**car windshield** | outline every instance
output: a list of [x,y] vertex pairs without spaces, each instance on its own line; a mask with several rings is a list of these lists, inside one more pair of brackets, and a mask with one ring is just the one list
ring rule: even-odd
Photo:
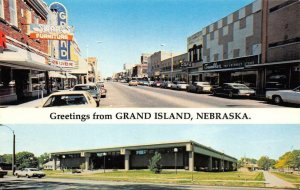
[[231,86],[235,87],[233,88],[240,89],[248,89],[250,88],[245,85],[241,84],[235,84]]
[[76,91],[83,91],[96,90],[96,86],[75,86],[74,89]]
[[82,94],[73,94],[71,95],[55,95],[50,97],[46,102],[43,107],[48,107],[63,106],[78,105],[82,105],[87,104],[87,101],[84,95]]
[[33,168],[28,169],[31,171],[38,171],[40,170]]
[[300,92],[300,86],[296,88],[292,91]]

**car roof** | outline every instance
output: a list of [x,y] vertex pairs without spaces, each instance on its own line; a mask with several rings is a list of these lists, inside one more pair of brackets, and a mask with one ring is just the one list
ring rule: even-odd
[[52,94],[51,95],[51,96],[58,95],[65,95],[80,94],[88,94],[88,92],[84,91],[62,91],[60,92],[56,92]]
[[223,84],[234,85],[243,85],[245,84],[237,83],[225,83]]
[[80,86],[97,86],[93,83],[89,83],[87,84],[78,84],[73,87]]

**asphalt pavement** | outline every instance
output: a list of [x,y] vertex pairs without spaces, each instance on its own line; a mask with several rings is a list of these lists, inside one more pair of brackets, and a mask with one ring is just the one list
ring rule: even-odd
[[184,91],[180,91],[167,89],[157,88],[145,86],[130,86],[126,83],[112,82],[108,82],[104,84],[108,91],[107,94],[107,98],[101,99],[101,107],[110,107],[119,108],[123,107],[136,108],[143,108],[147,107],[152,108],[215,108],[217,107],[226,108],[277,108],[282,107],[276,105],[270,104],[265,101],[255,100],[243,98],[239,98],[231,99],[224,97],[216,97],[209,94],[201,94],[191,93]]
[[[237,187],[232,187],[210,186],[189,185],[167,184],[158,184],[144,183],[124,182],[102,181],[81,180],[69,179],[54,179],[49,178],[37,179],[29,178],[31,179],[24,178],[8,177],[0,179],[0,189],[6,190],[19,189],[97,189],[114,190],[118,189],[123,190],[121,189],[132,190],[177,190],[181,189],[194,190],[209,190],[213,189],[226,190],[262,190],[266,188]],[[267,188],[269,190],[271,189]]]

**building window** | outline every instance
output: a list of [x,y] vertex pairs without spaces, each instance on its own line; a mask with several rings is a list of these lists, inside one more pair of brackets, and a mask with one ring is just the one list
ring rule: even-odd
[[17,19],[17,11],[16,0],[9,0],[9,5],[10,19],[10,23],[16,26],[18,26]]
[[4,9],[3,0],[0,0],[0,17],[3,18],[4,18]]
[[34,18],[34,24],[39,24],[39,19],[37,15],[35,15]]

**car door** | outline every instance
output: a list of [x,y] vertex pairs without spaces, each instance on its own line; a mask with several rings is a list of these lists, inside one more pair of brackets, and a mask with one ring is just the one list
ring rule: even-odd
[[230,85],[226,84],[224,84],[224,87],[222,89],[223,92],[222,93],[226,95],[230,94],[230,93],[232,89],[232,87]]
[[294,90],[289,94],[289,98],[291,103],[300,104],[300,87]]

